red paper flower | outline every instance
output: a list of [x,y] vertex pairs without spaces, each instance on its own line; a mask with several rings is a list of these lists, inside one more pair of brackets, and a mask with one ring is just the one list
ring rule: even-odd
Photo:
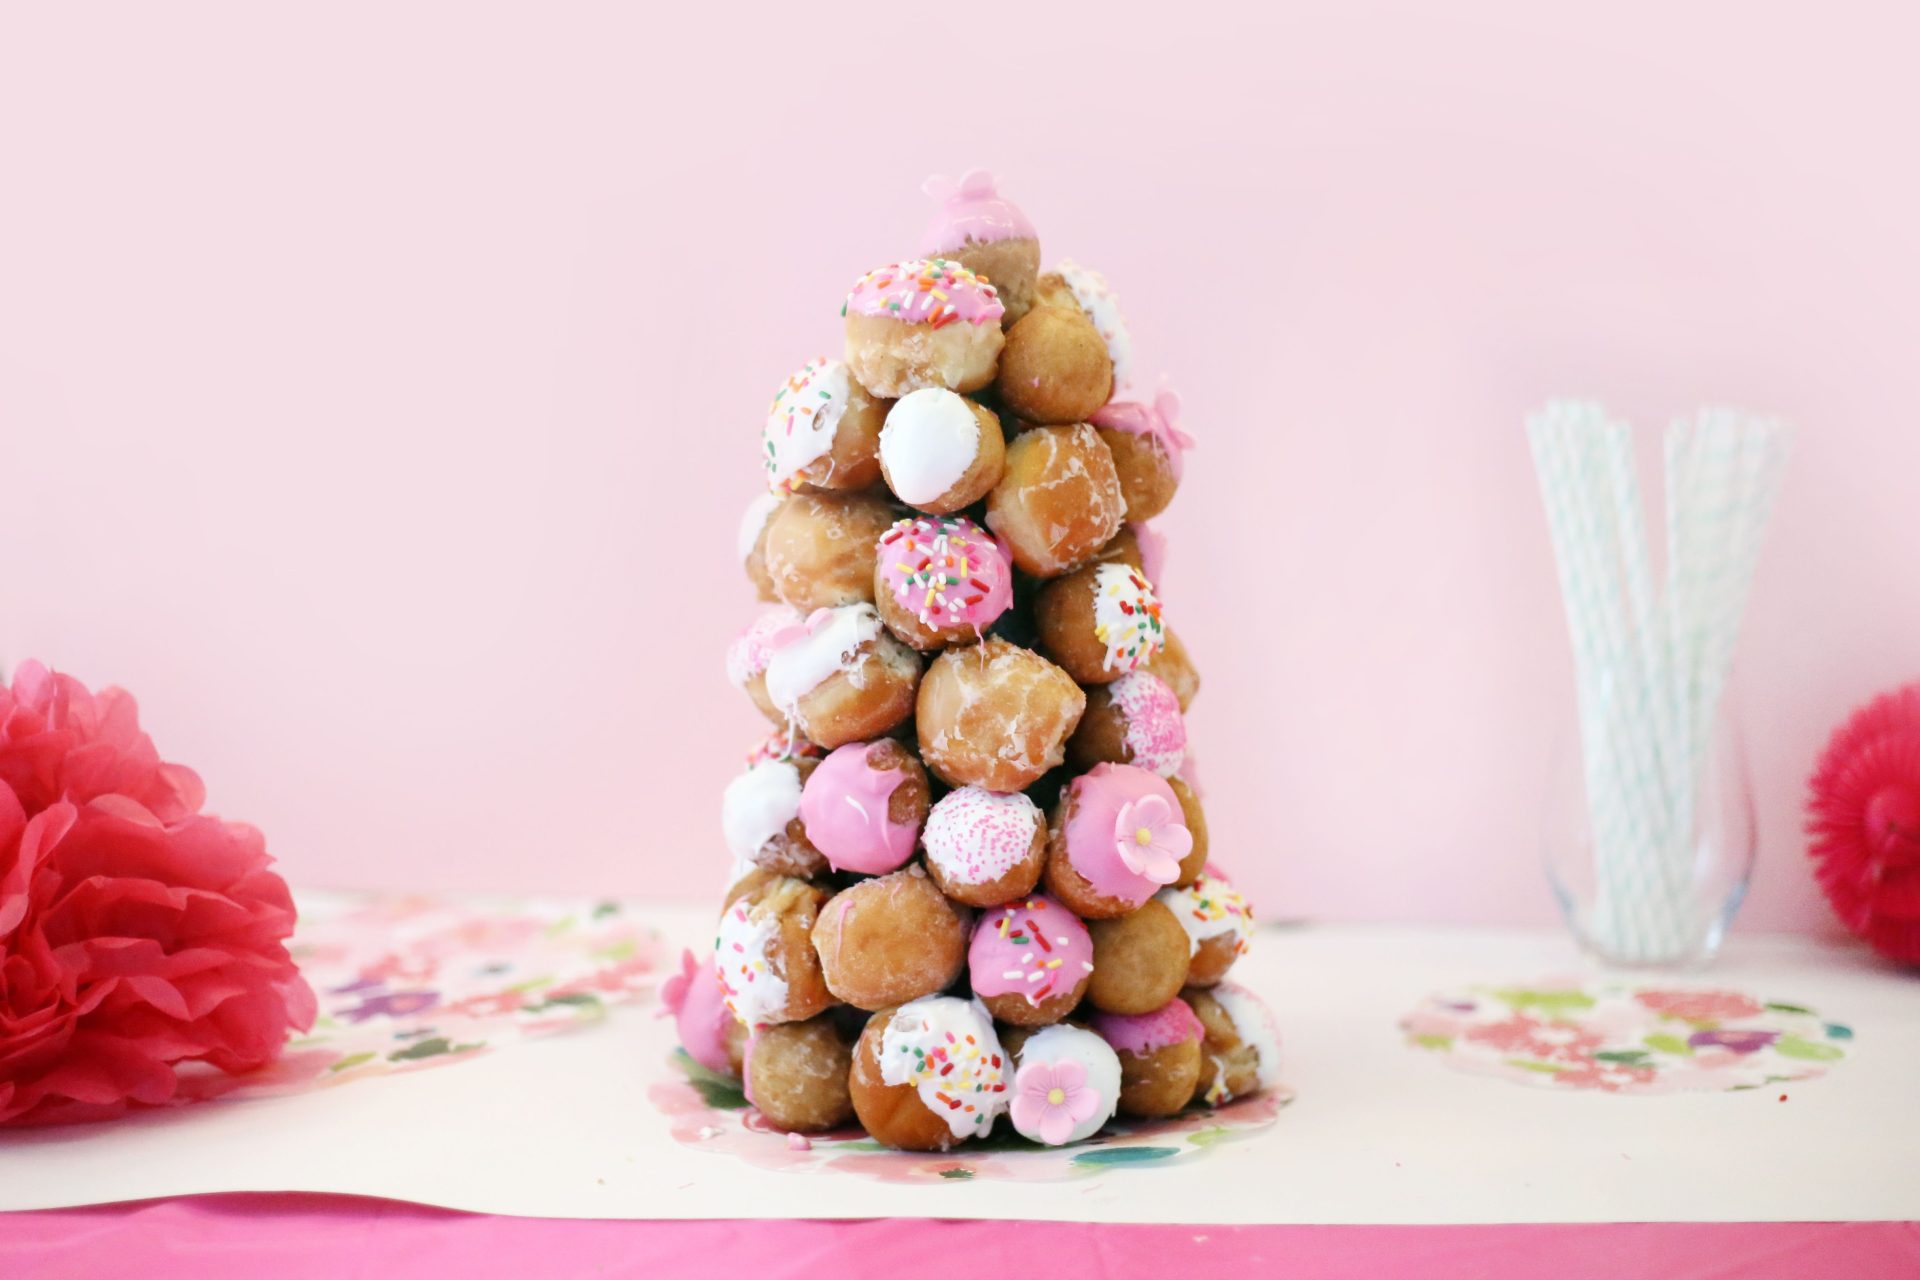
[[1829,742],[1812,777],[1808,827],[1817,878],[1842,923],[1887,957],[1920,965],[1920,682],[1881,696],[1854,713]]
[[231,1074],[258,1068],[276,1058],[290,1029],[311,1026],[315,1000],[284,947],[296,916],[286,885],[273,871],[259,831],[198,813],[204,789],[191,769],[162,762],[138,724],[135,700],[116,688],[93,695],[79,682],[27,662],[0,691],[0,1124],[35,1124],[104,1118],[136,1106],[185,1100],[176,1066],[197,1061]]

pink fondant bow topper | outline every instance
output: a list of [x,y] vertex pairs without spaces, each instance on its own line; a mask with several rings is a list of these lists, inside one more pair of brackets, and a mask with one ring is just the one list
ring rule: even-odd
[[1180,402],[1178,395],[1172,389],[1163,389],[1156,394],[1152,404],[1151,422],[1147,430],[1160,441],[1169,453],[1191,449],[1195,444],[1194,439],[1178,425]]
[[816,609],[801,622],[791,623],[776,630],[767,637],[766,643],[769,650],[779,649],[820,632],[833,618],[834,612],[831,608],[822,607]]
[[1114,401],[1093,414],[1092,420],[1095,425],[1153,438],[1169,456],[1177,459],[1181,453],[1196,446],[1194,439],[1179,426],[1180,400],[1175,391],[1164,388],[1158,392],[1150,403],[1131,401]]
[[923,192],[932,199],[944,203],[960,200],[975,200],[990,199],[997,196],[996,180],[990,171],[983,169],[968,170],[958,181],[944,174],[930,175],[922,185]]

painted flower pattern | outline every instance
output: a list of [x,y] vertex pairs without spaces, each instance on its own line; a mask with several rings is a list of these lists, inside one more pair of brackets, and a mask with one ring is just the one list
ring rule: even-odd
[[280,1061],[269,1069],[229,1082],[213,1077],[207,1088],[227,1097],[283,1094],[465,1060],[520,1039],[599,1022],[610,1006],[651,997],[668,956],[660,936],[619,903],[446,899],[418,895],[304,894],[290,951],[320,997],[313,1032],[290,1040]]
[[1132,872],[1158,884],[1171,884],[1179,877],[1179,862],[1192,851],[1192,838],[1181,815],[1159,795],[1147,795],[1126,804],[1119,810],[1115,825],[1115,840],[1120,860]]
[[1037,1132],[1042,1142],[1055,1146],[1069,1142],[1075,1128],[1098,1112],[1102,1101],[1097,1091],[1087,1084],[1085,1068],[1080,1062],[1064,1060],[1056,1063],[1032,1062],[1022,1067],[1015,1079],[1015,1094],[1010,1107],[1014,1122],[1022,1131]]
[[1482,987],[1433,995],[1400,1021],[1408,1044],[1437,1056],[1454,1068],[1542,1087],[1630,1094],[1757,1089],[1816,1078],[1844,1057],[1854,1034],[1848,1026],[1822,1018],[1808,1007],[1725,990],[1687,990],[1554,980],[1524,985]]
[[1552,1062],[1583,1062],[1603,1044],[1604,1038],[1600,1033],[1584,1028],[1578,1023],[1564,1019],[1541,1020],[1523,1013],[1518,1013],[1501,1021],[1474,1027],[1466,1033],[1469,1039],[1509,1053]]
[[1750,1017],[1763,1011],[1764,1004],[1741,993],[1717,990],[1707,991],[1683,991],[1652,989],[1636,992],[1634,998],[1639,1004],[1666,1017],[1697,1023],[1715,1022]]

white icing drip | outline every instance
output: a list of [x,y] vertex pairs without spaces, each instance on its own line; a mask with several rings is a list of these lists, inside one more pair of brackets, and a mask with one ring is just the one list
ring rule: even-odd
[[862,603],[829,610],[831,616],[819,626],[773,650],[766,669],[766,689],[775,706],[790,715],[795,715],[799,701],[835,673],[848,668],[864,646],[878,638],[882,626],[874,605]]
[[738,559],[743,563],[748,559],[767,523],[782,501],[781,496],[770,493],[762,493],[750,501],[743,514],[738,533]]
[[778,933],[780,923],[777,911],[752,909],[745,902],[736,902],[721,919],[714,959],[726,994],[726,1003],[737,1019],[751,1027],[775,1020],[785,1015],[789,989],[785,978],[775,973],[767,958],[768,948]]
[[1102,275],[1070,261],[1063,261],[1055,268],[1104,341],[1113,365],[1115,391],[1131,382],[1131,344],[1130,335],[1115,298]]
[[[1099,1131],[1115,1113],[1121,1086],[1122,1070],[1117,1054],[1100,1036],[1088,1030],[1064,1024],[1056,1024],[1042,1029],[1028,1038],[1018,1052],[1021,1067],[1034,1062],[1051,1064],[1069,1060],[1080,1063],[1086,1073],[1086,1087],[1096,1093],[1101,1108],[1086,1120],[1078,1123],[1067,1139],[1068,1143],[1083,1141]],[[1016,1119],[1014,1128],[1033,1141],[1041,1141],[1037,1127],[1023,1128]]]
[[753,862],[768,841],[782,833],[799,812],[802,784],[798,768],[789,761],[776,761],[755,765],[732,780],[723,793],[722,824],[727,847],[736,859]]
[[1254,1049],[1257,1058],[1256,1081],[1261,1090],[1273,1087],[1278,1082],[1281,1049],[1279,1032],[1270,1011],[1262,1000],[1248,989],[1232,983],[1224,983],[1212,990],[1213,997],[1232,1021],[1241,1040]]
[[[981,1002],[934,995],[909,1002],[896,1010],[883,1033],[878,1055],[882,1079],[888,1085],[914,1084],[922,1103],[943,1119],[956,1139],[984,1135],[1010,1100],[1005,1086],[1009,1073],[990,1017]],[[955,1069],[944,1074],[927,1064],[935,1053],[944,1053]],[[941,1096],[958,1099],[962,1105],[950,1106]]]
[[897,497],[910,504],[928,503],[940,497],[963,477],[979,453],[981,432],[979,421],[968,401],[950,390],[935,387],[916,390],[898,400],[889,411],[879,438],[880,459]]
[[763,448],[770,486],[778,490],[788,487],[797,473],[830,452],[840,422],[850,403],[850,377],[846,366],[837,360],[811,361],[788,380],[771,405],[763,433]]
[[1199,905],[1202,897],[1212,898],[1222,893],[1231,895],[1237,905],[1244,907],[1244,901],[1233,887],[1222,880],[1203,873],[1192,885],[1185,887],[1168,887],[1157,892],[1155,897],[1169,909],[1188,935],[1191,955],[1197,953],[1202,942],[1214,937],[1234,935],[1242,948],[1251,934],[1251,915],[1243,909],[1237,913],[1223,913],[1216,919],[1206,919]]

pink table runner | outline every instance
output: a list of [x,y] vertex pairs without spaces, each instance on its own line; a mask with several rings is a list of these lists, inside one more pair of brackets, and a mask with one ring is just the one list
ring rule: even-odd
[[970,1275],[1026,1274],[1043,1257],[1052,1276],[1116,1277],[1176,1273],[1194,1277],[1287,1275],[1365,1278],[1414,1274],[1433,1280],[1512,1274],[1567,1280],[1608,1280],[1655,1273],[1677,1280],[1740,1277],[1843,1275],[1860,1280],[1920,1275],[1920,1223],[1524,1225],[1436,1227],[1180,1227],[917,1220],[620,1222],[487,1217],[391,1202],[307,1195],[228,1195],[0,1216],[0,1274],[31,1277],[129,1274],[148,1280],[200,1280],[213,1275],[273,1275],[278,1280],[350,1280],[406,1274],[655,1280],[706,1274],[814,1280],[838,1274],[905,1275],[922,1273],[929,1258],[964,1259]]

